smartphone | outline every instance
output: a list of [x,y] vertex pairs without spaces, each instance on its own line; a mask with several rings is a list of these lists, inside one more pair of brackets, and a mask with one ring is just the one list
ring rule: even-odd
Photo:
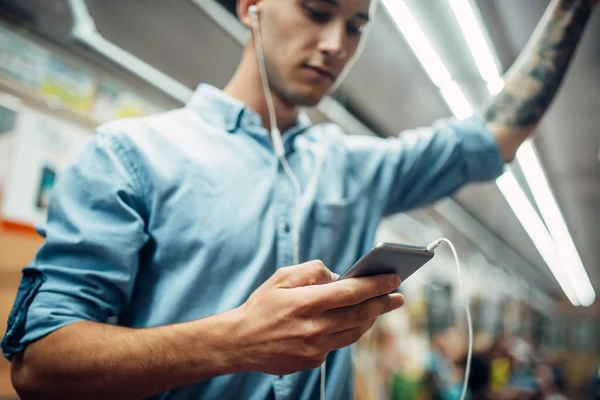
[[376,245],[343,274],[342,274],[338,280],[356,277],[360,277],[394,273],[400,277],[404,282],[414,273],[433,258],[434,252],[428,250],[424,247],[412,246],[400,244],[383,242]]

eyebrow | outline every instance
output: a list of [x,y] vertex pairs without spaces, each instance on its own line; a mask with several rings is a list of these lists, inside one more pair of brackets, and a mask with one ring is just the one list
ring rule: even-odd
[[[357,12],[355,15],[355,17],[363,20],[367,23],[370,19],[370,17],[368,13],[362,12]],[[339,4],[338,5],[338,0],[321,0],[333,6],[337,7]]]

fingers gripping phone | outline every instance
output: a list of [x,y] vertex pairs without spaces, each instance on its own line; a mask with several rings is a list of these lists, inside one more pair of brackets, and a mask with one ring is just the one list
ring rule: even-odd
[[338,279],[338,280],[356,277],[360,277],[394,273],[400,277],[404,282],[421,267],[431,260],[435,254],[424,247],[413,246],[383,242],[376,245],[343,274]]

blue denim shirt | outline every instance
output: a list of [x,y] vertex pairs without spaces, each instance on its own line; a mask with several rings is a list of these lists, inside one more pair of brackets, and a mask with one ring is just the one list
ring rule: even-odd
[[[105,322],[118,318],[118,325],[135,328],[151,327],[202,318],[236,308],[280,267],[293,264],[292,224],[296,206],[293,186],[278,161],[258,115],[216,88],[202,84],[186,107],[150,117],[117,121],[100,127],[78,159],[61,176],[52,193],[45,227],[38,229],[46,240],[24,273],[2,345],[3,353],[8,359],[34,341],[72,322],[85,320]],[[502,172],[503,163],[494,139],[480,116],[465,121],[441,120],[432,126],[387,139],[346,135],[336,124],[311,125],[303,118],[283,135],[288,162],[301,183],[303,193],[300,244],[300,261],[320,259],[333,271],[341,274],[371,247],[382,216],[422,206],[452,193],[468,182],[494,179]],[[154,397],[158,399],[318,399],[319,379],[318,369],[280,377],[251,372],[222,376]],[[350,399],[352,394],[352,366],[349,348],[329,354],[326,393],[327,399]]]

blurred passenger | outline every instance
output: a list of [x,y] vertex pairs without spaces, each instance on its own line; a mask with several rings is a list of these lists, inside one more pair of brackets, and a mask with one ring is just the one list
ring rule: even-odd
[[[472,357],[470,374],[468,382],[468,388],[470,395],[469,400],[491,400],[491,369],[489,359],[487,354],[475,353]],[[464,375],[467,360],[466,357],[459,362],[461,375]]]
[[[493,180],[504,172],[504,163],[513,159],[519,146],[531,136],[558,91],[596,0],[553,0],[533,39],[506,76],[504,89],[481,109],[482,113],[464,121],[445,119],[428,128],[388,139],[347,135],[334,124],[312,125],[299,110],[317,105],[345,74],[360,52],[377,3],[372,0],[238,0],[236,12],[244,25],[261,31],[249,40],[236,73],[223,90],[202,84],[185,108],[145,118],[122,120],[101,127],[81,155],[60,178],[50,199],[44,244],[24,274],[2,345],[3,354],[12,362],[12,382],[23,399],[270,399],[319,399],[320,386],[319,366],[328,358],[326,399],[352,398],[352,363],[349,345],[359,339],[379,316],[403,305],[403,296],[389,293],[400,284],[393,276],[383,276],[337,281],[333,272],[341,273],[372,247],[381,217],[427,205],[472,182]],[[256,7],[256,23],[248,9]]]
[[509,387],[518,389],[531,394],[532,396],[541,392],[541,388],[536,376],[534,360],[535,357],[532,346],[526,341],[518,337],[512,337],[510,341],[508,350],[511,356],[513,361],[510,378],[508,384]]
[[561,365],[557,364],[551,364],[552,375],[553,379],[553,384],[555,391],[562,394],[566,393],[567,387],[567,379],[566,374],[564,369]]
[[426,364],[426,379],[425,384],[429,386],[431,398],[437,400],[453,400],[459,398],[464,380],[464,370],[455,366],[465,352],[466,342],[463,336],[455,329],[451,328],[435,333],[432,338],[431,349]]
[[564,377],[560,375],[559,369],[546,362],[543,362],[536,366],[536,375],[541,392],[543,395],[544,400],[569,400],[564,394]]
[[507,348],[508,337],[501,337],[496,339],[490,349],[488,357],[490,361],[491,387],[492,393],[496,393],[507,387],[509,382],[513,363]]

